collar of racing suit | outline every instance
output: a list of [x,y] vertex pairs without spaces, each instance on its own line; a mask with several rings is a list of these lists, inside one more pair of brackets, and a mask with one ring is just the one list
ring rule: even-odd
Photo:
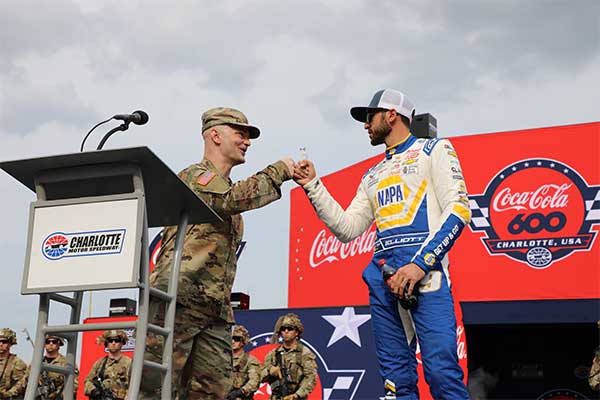
[[398,143],[387,148],[386,149],[385,153],[386,155],[386,159],[391,159],[394,154],[398,154],[401,153],[407,149],[415,142],[417,138],[411,134],[409,134],[404,140]]

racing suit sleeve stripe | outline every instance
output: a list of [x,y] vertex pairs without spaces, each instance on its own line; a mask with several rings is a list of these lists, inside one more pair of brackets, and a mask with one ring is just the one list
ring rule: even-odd
[[452,211],[454,215],[455,214],[461,217],[462,220],[467,224],[469,223],[471,215],[471,212],[469,208],[461,204],[454,204]]
[[359,186],[356,195],[347,209],[343,210],[339,204],[331,195],[318,177],[304,185],[304,189],[318,216],[334,235],[342,242],[348,242],[362,234],[372,223],[374,219],[374,214],[364,186],[362,182]]
[[428,237],[412,260],[427,273],[436,261],[440,261],[450,249],[464,227],[469,222],[471,217],[465,183],[456,152],[448,140],[444,139],[437,142],[430,155],[430,171],[431,181],[441,212],[438,225],[430,226],[430,233]]

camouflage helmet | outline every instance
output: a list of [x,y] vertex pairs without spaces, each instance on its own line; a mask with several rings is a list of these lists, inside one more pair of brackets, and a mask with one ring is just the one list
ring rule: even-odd
[[238,336],[242,337],[242,342],[244,345],[248,343],[249,343],[249,333],[247,329],[242,325],[234,325],[232,329],[232,336]]
[[286,326],[291,326],[295,328],[298,332],[298,339],[303,335],[304,327],[298,315],[294,313],[289,313],[280,317],[277,321],[275,325],[273,335],[271,339],[271,343],[276,343],[280,335],[281,327]]
[[111,338],[119,338],[123,344],[125,344],[129,341],[128,336],[126,332],[122,330],[108,330],[103,332],[101,336],[101,341],[105,343]]
[[47,334],[45,337],[46,340],[50,339],[54,339],[58,341],[59,347],[62,346],[64,346],[64,339],[61,337],[50,334]]
[[0,330],[0,338],[6,338],[9,342],[12,345],[17,344],[17,341],[16,334],[12,329],[8,328],[3,328],[1,329]]

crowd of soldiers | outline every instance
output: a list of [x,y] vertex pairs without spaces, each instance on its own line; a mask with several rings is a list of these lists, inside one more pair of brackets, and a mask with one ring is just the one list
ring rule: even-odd
[[[250,400],[263,382],[270,384],[272,400],[299,400],[306,399],[316,386],[317,376],[317,367],[315,355],[300,340],[305,329],[298,315],[289,313],[280,317],[276,322],[271,342],[278,345],[267,354],[262,365],[258,359],[244,350],[244,346],[251,342],[248,330],[242,325],[233,325],[232,334],[233,368],[232,377],[233,385],[225,400]],[[122,347],[129,341],[126,332],[119,330],[107,330],[97,339],[97,343],[104,346],[106,355],[94,363],[84,381],[84,394],[89,398],[95,400],[121,400],[127,398],[132,360],[122,353]],[[16,333],[8,328],[0,329],[0,399],[23,399],[29,376],[29,369],[26,363],[10,351],[11,347],[17,343]],[[44,371],[40,374],[36,398],[41,400],[52,399],[62,400],[66,377],[62,373]],[[62,337],[46,335],[44,363],[60,366],[67,366],[67,360],[58,350],[66,343]],[[78,368],[75,368],[75,391],[77,391]]]
[[233,386],[227,397],[227,400],[250,400],[262,381],[270,384],[272,400],[298,400],[307,399],[309,394],[315,389],[317,378],[317,369],[316,358],[310,349],[302,344],[300,340],[304,331],[304,327],[298,315],[291,312],[280,317],[276,323],[270,343],[279,345],[268,352],[262,365],[255,357],[245,352],[243,346],[249,342],[249,335],[247,329],[241,325],[234,326],[232,338],[233,358]]

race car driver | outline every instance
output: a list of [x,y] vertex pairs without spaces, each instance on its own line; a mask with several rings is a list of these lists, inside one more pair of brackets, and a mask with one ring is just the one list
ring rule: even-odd
[[[372,145],[386,144],[385,158],[365,173],[351,204],[345,211],[330,194],[317,176],[312,162],[303,159],[296,167],[294,179],[302,186],[320,218],[340,241],[348,242],[362,234],[375,220],[377,237],[372,260],[363,272],[363,279],[369,288],[370,304],[378,359],[387,399],[418,399],[417,377],[416,340],[418,335],[426,380],[435,399],[470,399],[463,381],[463,372],[458,363],[456,339],[456,321],[450,283],[447,254],[471,217],[466,189],[457,154],[448,140],[417,138],[410,133],[409,129],[415,109],[411,101],[400,91],[385,89],[377,92],[367,107],[353,107],[350,112],[353,118],[364,123]],[[416,285],[419,305],[411,312],[399,306],[398,296],[412,293]],[[397,271],[385,284],[378,262],[382,259]]]

